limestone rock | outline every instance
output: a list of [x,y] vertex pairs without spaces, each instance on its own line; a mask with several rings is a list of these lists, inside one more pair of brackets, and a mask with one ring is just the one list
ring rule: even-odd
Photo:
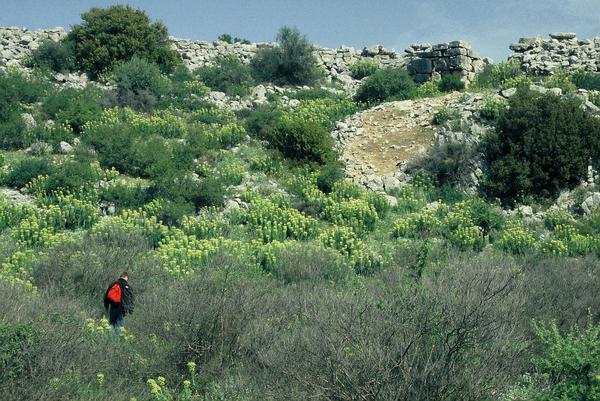
[[61,141],[59,144],[59,152],[62,154],[68,154],[72,153],[74,149],[73,146],[68,143],[64,141]]
[[585,214],[589,214],[596,210],[600,207],[600,192],[594,192],[584,200],[581,206]]

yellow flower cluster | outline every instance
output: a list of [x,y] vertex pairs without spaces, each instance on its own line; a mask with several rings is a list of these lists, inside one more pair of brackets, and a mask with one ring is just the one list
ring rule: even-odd
[[263,200],[257,199],[251,203],[246,213],[241,217],[243,222],[249,225],[256,233],[258,238],[265,243],[273,241],[283,241],[288,238],[301,239],[305,239],[315,235],[318,227],[318,221],[311,217],[305,215],[295,209],[282,207],[267,199]]
[[282,118],[286,122],[297,121],[308,121],[327,126],[333,121],[342,118],[347,115],[354,113],[357,109],[356,104],[348,99],[343,99],[319,98],[321,99],[302,100],[300,104],[292,109],[284,111]]
[[29,271],[27,270],[27,266],[34,257],[34,253],[30,250],[19,251],[14,254],[0,266],[0,281],[10,286],[16,285],[24,287],[32,292],[36,292],[36,288],[33,284]]
[[94,226],[92,232],[97,235],[104,235],[111,226],[116,226],[128,231],[134,231],[139,230],[148,240],[153,246],[157,246],[169,233],[169,228],[163,224],[154,216],[143,210],[124,210],[120,215],[104,219],[102,222]]
[[533,233],[528,229],[521,225],[513,223],[502,232],[498,241],[497,242],[497,246],[506,251],[516,254],[523,254],[537,248],[537,240]]
[[323,218],[335,224],[351,227],[355,233],[360,234],[367,232],[373,231],[379,219],[377,212],[373,206],[367,202],[361,199],[353,199],[346,201],[342,201],[338,202],[328,199],[322,213]]
[[362,274],[370,273],[374,271],[383,264],[383,258],[369,250],[365,244],[361,241],[351,228],[347,227],[334,226],[323,232],[319,238],[322,243],[327,247],[335,249],[342,254],[357,273]]

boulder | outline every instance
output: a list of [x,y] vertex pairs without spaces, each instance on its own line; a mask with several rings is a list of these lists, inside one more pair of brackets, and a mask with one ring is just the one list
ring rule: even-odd
[[64,141],[61,141],[59,144],[59,152],[62,154],[68,154],[72,153],[74,149],[73,146],[68,143]]
[[576,33],[570,32],[554,32],[549,34],[549,35],[552,39],[561,40],[568,40],[576,38]]
[[594,192],[589,196],[582,202],[581,207],[583,210],[585,214],[589,214],[596,210],[600,207],[600,192]]

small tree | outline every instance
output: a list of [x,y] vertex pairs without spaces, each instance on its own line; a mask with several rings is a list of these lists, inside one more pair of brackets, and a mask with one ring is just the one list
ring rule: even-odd
[[304,85],[312,84],[316,82],[319,76],[317,68],[316,59],[313,53],[313,49],[306,36],[302,36],[297,29],[284,26],[280,30],[276,38],[278,46],[273,48],[265,48],[260,50],[253,59],[251,64],[255,77],[261,81],[271,81],[277,84]]
[[151,111],[156,101],[168,91],[170,83],[169,79],[161,73],[160,69],[157,65],[135,56],[131,60],[121,63],[114,68],[114,78],[117,85],[117,100],[120,106],[129,106],[138,110]]
[[169,47],[169,41],[167,27],[161,22],[151,23],[149,18],[144,11],[127,6],[117,5],[106,8],[94,8],[80,15],[84,23],[74,25],[68,35],[66,40],[74,42],[75,59],[80,68],[94,77],[109,70],[119,62],[126,61],[136,55],[149,61],[158,64],[164,72],[169,72],[179,61],[177,53]]

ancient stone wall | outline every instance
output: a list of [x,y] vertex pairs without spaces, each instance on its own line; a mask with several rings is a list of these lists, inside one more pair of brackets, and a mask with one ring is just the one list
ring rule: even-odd
[[466,84],[473,82],[477,73],[482,70],[486,62],[482,60],[479,54],[472,50],[469,43],[462,41],[454,41],[450,42],[432,45],[428,43],[420,44],[413,44],[405,50],[407,61],[407,68],[416,81],[420,83],[428,81],[432,79],[440,79],[444,76],[450,74],[458,75]]
[[518,59],[524,72],[534,75],[551,75],[554,71],[561,69],[572,72],[583,69],[594,72],[600,72],[600,38],[578,40],[576,33],[568,33],[556,32],[549,35],[551,39],[543,39],[539,37],[521,38],[518,43],[511,44],[510,49],[514,52],[508,59]]

